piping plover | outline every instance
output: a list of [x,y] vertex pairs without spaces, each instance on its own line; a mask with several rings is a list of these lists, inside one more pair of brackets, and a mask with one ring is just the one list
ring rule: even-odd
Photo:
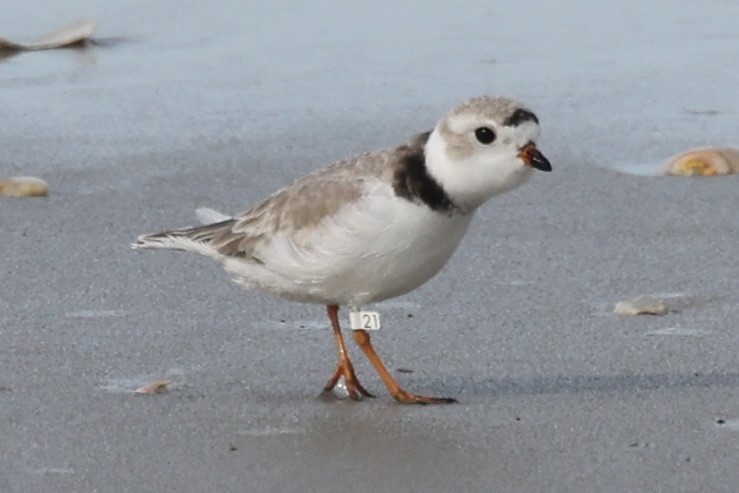
[[[540,131],[538,120],[533,112],[517,102],[501,97],[481,96],[461,103],[444,116],[431,131],[419,135],[406,144],[355,156],[308,175],[237,216],[203,226],[167,231],[141,236],[133,247],[191,251],[216,259],[240,284],[295,301],[326,305],[338,349],[338,365],[324,389],[330,392],[343,377],[351,399],[372,395],[359,383],[346,350],[338,318],[339,305],[355,308],[401,295],[422,285],[440,271],[459,245],[477,208],[493,196],[522,185],[534,170],[551,171],[551,165],[534,145]],[[401,403],[450,403],[455,399],[419,396],[400,388],[374,350],[366,330],[352,330],[353,337],[376,370],[393,397]]]

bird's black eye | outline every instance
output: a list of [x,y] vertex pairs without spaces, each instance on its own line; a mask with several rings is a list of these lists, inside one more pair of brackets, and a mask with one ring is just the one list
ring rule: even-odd
[[480,127],[475,130],[475,134],[476,138],[481,144],[488,145],[492,143],[495,140],[496,136],[493,130],[488,127]]

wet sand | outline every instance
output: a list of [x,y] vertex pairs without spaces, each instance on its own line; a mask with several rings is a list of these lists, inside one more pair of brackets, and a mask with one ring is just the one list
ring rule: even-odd
[[[148,14],[96,7],[101,38],[123,38],[122,43],[82,50],[25,54],[0,62],[0,101],[8,118],[0,135],[0,175],[38,175],[50,184],[49,198],[0,199],[3,265],[0,285],[0,492],[115,491],[431,491],[510,492],[735,491],[739,480],[736,331],[739,320],[738,177],[706,178],[646,177],[618,172],[623,163],[655,162],[692,146],[736,144],[736,73],[725,73],[712,51],[720,44],[724,55],[739,54],[738,40],[710,34],[730,32],[728,16],[685,2],[658,20],[651,35],[642,29],[651,13],[640,5],[624,18],[586,6],[554,25],[546,4],[533,2],[476,13],[424,14],[406,30],[420,37],[464,24],[470,29],[421,46],[409,42],[391,53],[382,50],[406,38],[398,25],[378,27],[384,18],[412,19],[411,11],[361,13],[377,35],[359,39],[351,31],[362,24],[346,7],[337,12],[324,5],[323,24],[305,26],[299,21],[314,12],[270,13],[267,7],[248,6],[241,16],[206,15],[191,6],[165,24],[166,4]],[[428,407],[396,406],[355,346],[350,347],[360,378],[379,398],[358,403],[317,397],[336,360],[323,307],[293,304],[240,289],[215,264],[196,256],[128,249],[139,233],[194,223],[198,205],[235,213],[298,176],[352,153],[398,143],[429,126],[455,102],[485,91],[520,98],[535,109],[545,130],[540,146],[555,168],[481,208],[460,250],[438,277],[414,293],[380,306],[384,327],[373,339],[387,364],[410,390],[459,398],[459,405]],[[619,316],[612,313],[614,303],[645,293],[663,298],[671,311],[665,316]],[[683,33],[688,19],[697,24],[690,50],[664,49]],[[139,396],[133,390],[158,379],[173,380],[169,393]],[[580,37],[591,21],[603,28],[595,47],[583,46]],[[521,18],[546,39],[519,40]],[[23,25],[5,26],[0,35],[17,40]],[[702,90],[707,72],[725,92]],[[326,49],[294,52],[304,38]],[[703,75],[691,73],[685,59],[705,64]],[[54,28],[51,19],[32,33]],[[539,8],[540,16],[525,16],[528,8]],[[489,25],[508,26],[491,34]]]

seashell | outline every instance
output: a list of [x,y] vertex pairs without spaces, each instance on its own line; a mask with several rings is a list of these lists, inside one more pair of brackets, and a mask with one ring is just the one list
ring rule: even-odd
[[643,295],[633,300],[617,303],[614,309],[614,313],[621,315],[638,315],[642,314],[661,315],[668,313],[668,308],[664,301],[653,296]]
[[23,44],[11,41],[4,38],[0,37],[0,52],[34,51],[66,47],[82,44],[92,36],[97,26],[97,22],[92,19],[85,18],[74,22],[42,37],[33,43]]
[[170,380],[158,380],[137,389],[133,391],[138,394],[148,394],[163,393],[168,391],[168,387],[173,382]]
[[662,165],[660,174],[664,174],[674,176],[713,176],[726,175],[734,173],[739,173],[739,149],[731,148],[703,148],[685,152],[670,159]]
[[48,186],[46,182],[38,178],[27,176],[20,176],[0,180],[0,196],[15,197],[23,197],[48,196]]

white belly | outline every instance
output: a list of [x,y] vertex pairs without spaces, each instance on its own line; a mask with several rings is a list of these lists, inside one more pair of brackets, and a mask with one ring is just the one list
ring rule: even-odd
[[226,269],[235,274],[240,283],[296,301],[354,306],[359,306],[404,294],[423,284],[439,272],[459,245],[472,218],[472,214],[449,216],[386,193],[370,194],[345,210],[326,220],[297,244],[295,240],[285,235],[278,235],[257,253],[264,264],[257,264],[236,259],[224,259]]

